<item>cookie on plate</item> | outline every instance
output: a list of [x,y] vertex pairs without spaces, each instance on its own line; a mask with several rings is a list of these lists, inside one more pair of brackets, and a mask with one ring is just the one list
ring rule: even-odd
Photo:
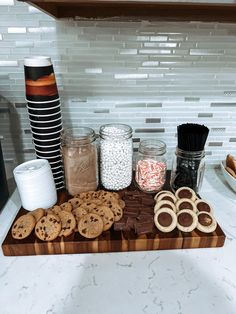
[[48,215],[41,218],[36,224],[35,229],[35,233],[38,238],[43,241],[50,241],[56,239],[59,234],[61,230],[61,222],[59,217],[53,214],[48,214]]
[[233,155],[229,154],[228,154],[226,158],[226,167],[230,168],[231,169],[235,172],[233,173],[236,173],[236,160],[235,160]]
[[25,214],[27,215],[23,215],[18,218],[13,225],[11,231],[12,237],[15,239],[23,239],[29,236],[34,228],[36,222],[34,216],[30,214]]
[[102,218],[98,215],[93,213],[88,213],[88,214],[82,217],[79,221],[78,226],[78,230],[80,234],[86,238],[95,238],[99,236],[103,231],[103,222]]

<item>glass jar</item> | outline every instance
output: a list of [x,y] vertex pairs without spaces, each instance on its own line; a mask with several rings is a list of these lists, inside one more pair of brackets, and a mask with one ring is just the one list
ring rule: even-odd
[[205,157],[205,150],[197,151],[184,151],[177,147],[175,155],[173,162],[171,174],[171,182],[170,180],[171,189],[174,191],[181,187],[186,186],[192,189],[197,193],[198,193],[201,187],[204,173],[205,165],[204,157]]
[[152,139],[146,140],[141,141],[139,147],[135,165],[135,180],[140,190],[150,193],[155,193],[162,189],[166,179],[166,170],[167,168],[165,152],[166,154],[166,145],[163,141]]
[[80,127],[76,128],[69,128],[62,131],[61,140],[61,149],[64,167],[65,179],[66,183],[66,187],[70,195],[75,195],[82,192],[93,191],[97,189],[98,183],[98,177],[97,154],[96,137],[93,129],[85,127]]
[[102,185],[107,189],[112,190],[118,190],[123,189],[127,187],[131,184],[132,178],[132,162],[133,152],[132,133],[132,129],[130,126],[123,124],[105,124],[100,127],[100,176]]

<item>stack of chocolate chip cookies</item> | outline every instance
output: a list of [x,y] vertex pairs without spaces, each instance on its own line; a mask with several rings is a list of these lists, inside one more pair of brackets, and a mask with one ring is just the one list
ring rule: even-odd
[[121,219],[123,215],[124,202],[120,197],[118,193],[109,192],[102,190],[99,191],[82,193],[59,205],[56,205],[47,210],[39,208],[18,218],[13,225],[11,230],[13,239],[23,239],[29,236],[34,229],[36,237],[43,241],[51,241],[55,239],[59,236],[67,237],[74,232],[79,232],[84,237],[90,239],[98,237],[101,233],[110,229],[113,224]]

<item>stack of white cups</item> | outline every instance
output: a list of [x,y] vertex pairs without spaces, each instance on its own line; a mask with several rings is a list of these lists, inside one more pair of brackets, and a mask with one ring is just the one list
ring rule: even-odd
[[13,172],[14,176],[20,196],[23,208],[27,210],[31,211],[37,208],[42,208],[46,209],[49,208],[55,204],[57,200],[57,194],[52,172],[49,162],[45,159],[36,159],[21,164],[15,168]]

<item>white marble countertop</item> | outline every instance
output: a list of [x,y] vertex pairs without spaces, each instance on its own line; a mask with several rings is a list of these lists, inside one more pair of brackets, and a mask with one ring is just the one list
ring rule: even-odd
[[[89,313],[96,314],[102,313],[121,314],[143,313],[150,314],[236,314],[236,195],[223,180],[219,170],[208,170],[205,174],[201,196],[213,204],[215,215],[219,223],[227,235],[227,239],[223,248],[196,249],[123,253],[37,256],[17,257],[6,257],[0,252],[0,313],[5,314],[72,314],[76,313],[85,314]],[[19,195],[16,190],[0,215],[0,238],[2,242],[20,206]]]

